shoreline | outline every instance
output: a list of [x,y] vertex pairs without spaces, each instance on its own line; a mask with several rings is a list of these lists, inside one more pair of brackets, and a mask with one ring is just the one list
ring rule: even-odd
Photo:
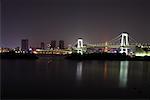
[[0,59],[26,59],[31,60],[38,59],[38,58],[35,54],[25,53],[26,54],[21,53],[7,52],[3,53],[0,53]]
[[75,53],[71,54],[61,55],[63,54],[33,54],[29,53],[23,54],[21,53],[19,54],[11,52],[6,52],[8,53],[0,53],[0,59],[39,59],[41,57],[54,57],[52,58],[59,57],[63,57],[64,59],[73,60],[101,60],[116,61],[150,61],[150,56],[146,56],[142,57],[138,56],[134,56],[132,57],[125,54],[117,53],[97,53],[87,54],[83,54],[83,55]]
[[125,54],[115,53],[99,53],[85,54],[81,55],[81,54],[74,53],[74,54],[67,55],[66,58],[66,59],[73,60],[102,60],[117,61],[150,61],[150,56],[143,56],[145,57],[136,56],[132,57]]

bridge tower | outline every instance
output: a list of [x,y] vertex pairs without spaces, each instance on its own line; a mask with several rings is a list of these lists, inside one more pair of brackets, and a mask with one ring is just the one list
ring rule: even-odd
[[77,43],[77,53],[80,53],[82,56],[83,52],[83,39],[82,38],[78,38]]
[[105,45],[104,52],[108,52],[108,44],[106,40]]
[[128,54],[128,50],[129,48],[128,49],[129,43],[129,37],[127,32],[123,32],[122,34],[121,32],[121,38],[120,49],[120,53],[124,53]]

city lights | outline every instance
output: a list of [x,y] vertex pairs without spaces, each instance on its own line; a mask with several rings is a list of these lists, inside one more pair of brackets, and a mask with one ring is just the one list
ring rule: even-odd
[[114,99],[150,99],[150,22],[150,0],[0,0],[1,9],[0,16],[1,20],[0,50],[1,84],[1,99],[5,99],[70,99]]
[[[33,47],[28,48],[29,44],[29,43],[28,39],[25,39],[21,40],[21,48],[18,47],[14,49],[5,48],[1,48],[0,51],[0,53],[4,52],[15,51],[15,53],[25,53],[42,54],[50,54],[63,55],[75,53],[82,54],[80,55],[95,53],[104,53],[102,52],[109,53],[126,53],[124,54],[128,55],[132,57],[137,56],[145,57],[143,56],[150,56],[150,49],[148,44],[146,45],[143,44],[143,45],[135,43],[136,44],[130,43],[129,42],[129,37],[131,38],[128,34],[128,33],[123,32],[115,38],[111,40],[111,42],[100,43],[94,44],[85,44],[82,38],[78,38],[78,39],[75,45],[69,45],[69,46],[65,48],[64,45],[64,41],[62,40],[59,41],[59,45],[57,47],[56,44],[56,40],[51,40],[51,41],[50,45],[48,42],[47,47],[46,49],[45,47],[45,43],[43,42],[41,42],[41,48],[31,48]],[[113,43],[113,41],[118,41],[121,43],[117,44]]]
[[135,53],[135,56],[140,56],[142,57],[146,56],[150,56],[150,52],[146,53],[146,52],[142,53]]

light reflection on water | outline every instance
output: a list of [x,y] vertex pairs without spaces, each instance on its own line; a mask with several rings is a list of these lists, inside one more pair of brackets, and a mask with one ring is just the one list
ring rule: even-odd
[[78,62],[77,65],[77,70],[76,77],[77,75],[77,80],[81,80],[82,76],[82,62]]
[[104,80],[107,80],[108,76],[108,66],[106,62],[104,64]]
[[[102,61],[94,60],[84,61],[80,61],[66,60],[62,58],[61,59],[52,57],[50,59],[49,56],[47,60],[47,58],[42,58],[35,61],[29,60],[3,60],[2,63],[2,87],[3,87],[2,91],[5,91],[5,95],[9,97],[17,97],[19,93],[20,95],[18,96],[24,97],[28,97],[31,95],[34,97],[41,96],[45,97],[49,97],[68,96],[68,94],[76,96],[77,93],[80,96],[84,95],[88,95],[92,94],[98,96],[107,97],[111,97],[113,96],[118,97],[122,97],[122,95],[135,97],[133,96],[139,96],[143,97],[145,96],[149,96],[150,90],[150,62],[142,61]],[[138,95],[139,91],[144,94],[142,94]],[[132,91],[128,90],[133,88],[135,89]],[[123,91],[122,93],[120,90],[121,88]],[[134,95],[131,94],[134,93]],[[139,88],[140,90],[137,89]],[[119,93],[120,95],[117,94]]]
[[119,81],[119,86],[122,87],[126,87],[128,79],[128,66],[129,62],[127,61],[121,61],[120,64],[120,68]]
[[[101,82],[102,80],[105,84],[105,82],[110,85],[111,83],[120,88],[124,88],[128,87],[128,78],[130,78],[130,81],[132,84],[137,78],[139,78],[140,81],[141,79],[141,77],[147,73],[143,73],[142,70],[136,68],[140,67],[138,66],[142,63],[140,62],[119,61],[113,62],[107,61],[101,62],[103,61],[93,61],[92,64],[90,62],[80,61],[81,62],[77,62],[76,67],[76,77],[77,81],[83,81],[83,79],[90,80],[88,81],[92,83],[97,82],[98,84],[99,80]],[[149,77],[149,75],[150,74],[147,74],[148,76],[145,77]],[[145,68],[147,67],[149,66],[145,66]],[[131,78],[135,78],[133,79],[131,80]],[[141,68],[143,65],[140,66]],[[134,65],[134,66],[132,65],[133,63]],[[136,77],[136,76],[140,76],[138,77]],[[146,63],[148,63],[147,61]],[[129,69],[130,67],[130,71]],[[135,73],[136,75],[135,77]],[[108,82],[110,83],[107,83]]]

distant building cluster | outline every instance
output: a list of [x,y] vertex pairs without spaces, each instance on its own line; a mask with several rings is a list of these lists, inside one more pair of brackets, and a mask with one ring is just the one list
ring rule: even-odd
[[57,41],[55,40],[51,40],[50,43],[47,43],[41,42],[39,46],[37,47],[33,47],[29,46],[29,40],[27,39],[22,39],[21,42],[21,46],[19,47],[13,48],[15,49],[5,48],[0,48],[0,53],[14,51],[16,53],[34,53],[36,51],[42,51],[46,54],[48,54],[59,53],[57,54],[66,52],[65,49],[65,45],[64,40],[59,40],[57,45]]
[[[59,43],[57,46],[57,41],[55,40],[51,40],[50,44],[47,44],[43,42],[41,42],[40,47],[35,47],[37,48],[45,50],[46,49],[54,49],[52,50],[57,49],[65,49],[64,42],[64,40],[59,40],[58,44]],[[23,51],[27,51],[31,48],[29,48],[29,43],[28,39],[22,39],[21,42],[21,50]]]
[[55,40],[51,40],[50,43],[47,43],[41,42],[39,46],[37,47],[33,47],[29,46],[29,40],[27,39],[22,39],[21,42],[21,46],[19,47],[13,48],[15,49],[4,48],[0,48],[0,53],[14,51],[16,53],[34,53],[35,51],[39,51],[41,52],[42,50],[42,54],[61,54],[59,53],[64,54],[64,52],[66,53],[65,49],[65,45],[64,40],[59,40],[57,45],[57,41]]
[[[21,42],[21,46],[19,47],[17,47],[13,50],[17,53],[34,53],[36,51],[42,51],[46,54],[50,54],[51,52],[55,52],[53,53],[57,52],[58,53],[63,52],[64,48],[65,50],[65,45],[64,40],[59,40],[57,45],[57,41],[55,40],[51,40],[50,43],[47,43],[41,42],[39,46],[37,47],[30,47],[29,44],[29,40],[27,39],[22,39]],[[4,50],[4,49],[0,51],[9,51],[5,49],[6,50]]]
[[49,42],[43,42],[43,41],[39,43],[38,47],[33,47],[29,46],[29,40],[27,39],[22,39],[21,42],[21,46],[13,49],[5,48],[0,48],[0,53],[14,51],[12,52],[19,53],[27,53],[44,54],[65,54],[78,53],[83,54],[100,53],[104,53],[102,52],[109,53],[125,53],[129,55],[136,56],[150,56],[150,45],[148,44],[144,45],[140,44],[137,46],[137,44],[135,45],[130,45],[135,47],[131,50],[130,46],[129,48],[128,38],[129,38],[127,33],[122,33],[122,34],[118,36],[121,36],[121,43],[118,45],[112,45],[111,43],[109,46],[107,42],[102,44],[96,45],[88,44],[84,44],[82,38],[79,38],[76,43],[78,43],[74,45],[76,46],[71,46],[67,48],[65,48],[65,44],[64,40],[58,40],[60,41],[52,40]]
[[57,41],[55,40],[51,40],[51,42],[45,45],[45,43],[43,42],[41,42],[41,47],[39,48],[44,50],[47,49],[53,49],[51,50],[60,49],[65,49],[64,42],[64,40],[59,40],[58,44],[57,46]]

